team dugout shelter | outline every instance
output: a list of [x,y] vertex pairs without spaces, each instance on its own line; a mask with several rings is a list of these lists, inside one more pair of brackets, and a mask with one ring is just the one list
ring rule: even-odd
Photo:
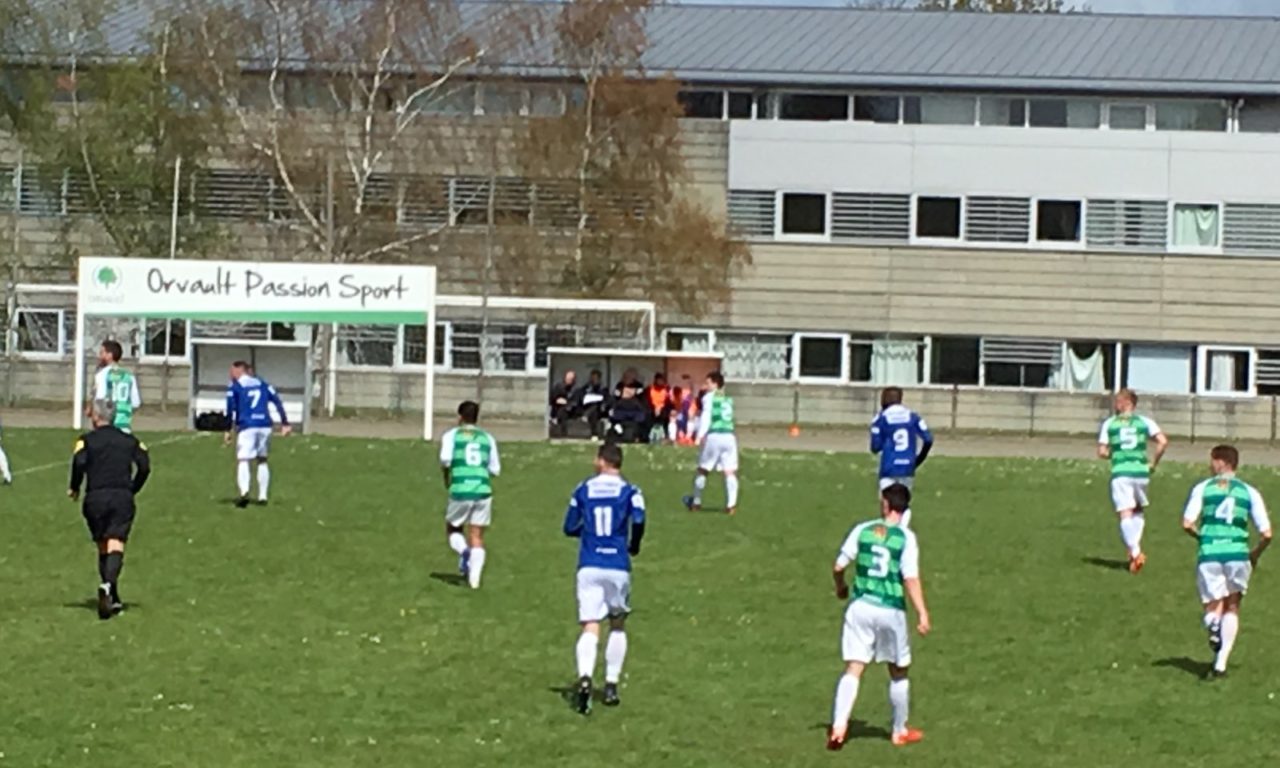
[[[435,313],[436,271],[432,266],[365,265],[85,257],[79,260],[75,334],[73,427],[81,430],[86,382],[86,317],[123,317],[168,320],[205,320],[235,322],[270,322],[321,325],[431,325]],[[290,419],[306,427],[314,381],[309,341],[286,343],[204,340],[194,346],[190,411],[223,410],[227,368],[233,360],[247,360],[281,392]],[[424,366],[423,438],[433,439],[434,366]],[[435,334],[426,333],[426,360],[434,359]]]

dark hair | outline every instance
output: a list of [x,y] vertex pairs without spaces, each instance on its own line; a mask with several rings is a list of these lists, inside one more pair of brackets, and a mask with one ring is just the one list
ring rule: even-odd
[[653,382],[655,385],[660,381],[666,383],[667,380],[665,375],[661,373],[655,373],[653,377]]
[[109,339],[102,342],[101,347],[112,359],[115,362],[119,362],[123,356],[123,350],[121,344],[117,341]]
[[473,401],[468,400],[461,403],[458,408],[458,414],[465,423],[470,424],[477,424],[480,409],[480,405]]
[[616,444],[604,444],[599,450],[597,455],[599,459],[612,468],[620,470],[623,464],[623,452],[621,447]]
[[882,498],[887,502],[891,510],[901,513],[905,511],[909,508],[911,496],[910,491],[904,484],[896,483],[884,489],[881,494]]
[[1222,444],[1214,447],[1211,451],[1211,458],[1217,460],[1227,463],[1233,470],[1239,467],[1239,454],[1237,449],[1232,445]]
[[250,366],[246,361],[242,360],[237,360],[232,363],[232,367],[235,368],[248,369]]
[[723,387],[725,382],[724,377],[720,371],[716,370],[708,373],[706,378],[714,383],[718,387]]
[[1117,395],[1128,399],[1132,405],[1137,406],[1139,399],[1137,393],[1128,388],[1118,390]]
[[594,369],[590,372],[590,376],[600,378],[604,377],[602,373],[599,369]]
[[901,404],[903,399],[903,390],[898,387],[885,387],[881,393],[881,407],[886,408],[892,405]]

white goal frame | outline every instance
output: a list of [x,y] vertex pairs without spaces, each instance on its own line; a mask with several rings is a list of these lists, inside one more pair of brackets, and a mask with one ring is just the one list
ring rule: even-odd
[[[85,353],[85,318],[90,316],[159,319],[186,319],[293,322],[315,324],[432,324],[436,316],[436,269],[431,266],[364,265],[287,262],[256,262],[84,257],[79,260],[73,360],[73,427],[82,429],[86,382]],[[425,366],[423,439],[433,441],[434,365]],[[434,359],[434,333],[426,334],[428,360]]]

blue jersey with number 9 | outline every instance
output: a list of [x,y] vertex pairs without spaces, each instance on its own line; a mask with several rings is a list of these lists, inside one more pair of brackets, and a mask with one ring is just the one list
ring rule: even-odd
[[914,475],[921,445],[933,443],[933,437],[922,417],[913,411],[899,404],[883,409],[870,426],[870,450],[881,455],[879,478],[896,477],[910,477]]

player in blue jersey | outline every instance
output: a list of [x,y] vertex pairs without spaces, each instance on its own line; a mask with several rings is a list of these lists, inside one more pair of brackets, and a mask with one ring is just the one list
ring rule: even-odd
[[255,376],[252,368],[247,362],[237,361],[231,365],[226,401],[229,428],[226,434],[226,443],[231,444],[233,431],[236,435],[237,481],[239,493],[236,506],[242,508],[248,507],[251,484],[250,462],[257,462],[258,501],[261,505],[267,503],[270,478],[268,463],[269,442],[274,428],[269,408],[274,407],[279,416],[282,435],[288,435],[291,430],[283,403],[274,387]]
[[[902,405],[903,391],[897,387],[886,387],[881,394],[881,411],[870,425],[870,451],[880,455],[879,491],[900,483],[911,491],[916,470],[926,461],[933,444],[933,437],[924,420],[919,414]],[[908,508],[902,516],[902,527],[909,527],[912,512]]]
[[578,681],[575,697],[575,708],[582,714],[589,714],[592,700],[592,680],[597,660],[601,623],[608,617],[610,630],[605,653],[606,661],[604,704],[611,707],[619,704],[618,686],[627,649],[625,622],[630,611],[631,557],[639,554],[645,526],[644,498],[639,488],[627,482],[620,474],[623,460],[622,449],[616,445],[601,446],[595,461],[596,475],[578,485],[570,501],[563,528],[565,535],[581,539],[577,576],[578,616],[582,631],[576,646]]

